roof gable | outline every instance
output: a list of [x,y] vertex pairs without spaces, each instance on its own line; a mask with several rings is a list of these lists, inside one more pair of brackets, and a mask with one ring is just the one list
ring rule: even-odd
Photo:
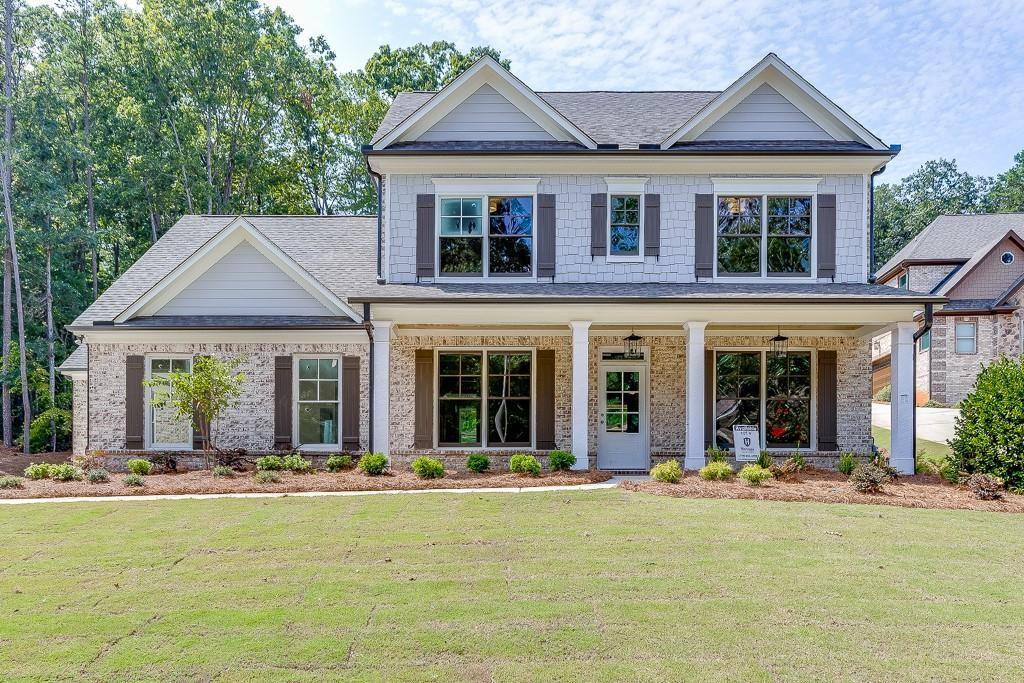
[[698,136],[695,140],[835,140],[832,136],[768,83],[763,83]]
[[662,142],[662,148],[667,149],[677,143],[696,140],[765,84],[779,94],[834,140],[861,142],[876,150],[888,150],[885,144],[824,95],[773,53],[769,53],[766,57],[711,101],[699,112],[681,125]]
[[485,56],[412,112],[374,144],[374,149],[384,149],[394,142],[401,141],[418,140],[486,85],[549,135],[552,140],[578,143],[590,149],[596,148],[596,142],[491,57]]
[[551,141],[556,139],[541,126],[486,82],[472,94],[417,138],[422,141],[477,140],[538,140]]
[[[992,241],[980,250],[951,277],[935,290],[937,294],[957,298],[979,299],[996,297],[1003,293],[1016,279],[1024,273],[1024,240],[1015,230],[1011,230]],[[1008,251],[1015,256],[1012,264],[1006,265],[1001,263],[1000,259],[1003,251]]]

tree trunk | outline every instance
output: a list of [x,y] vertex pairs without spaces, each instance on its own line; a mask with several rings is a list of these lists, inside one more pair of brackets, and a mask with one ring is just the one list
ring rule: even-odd
[[14,121],[13,112],[13,83],[14,79],[13,56],[14,5],[12,0],[4,0],[5,20],[4,45],[4,64],[5,68],[3,85],[4,99],[4,147],[0,155],[0,184],[2,188],[4,204],[4,216],[11,259],[11,268],[17,310],[20,374],[22,389],[23,415],[23,452],[27,455],[30,451],[30,434],[31,410],[27,372],[24,313],[17,247],[15,235],[11,190],[11,151]]
[[154,245],[158,240],[160,235],[160,220],[158,214],[152,210],[150,212],[150,222],[152,241]]
[[88,30],[90,9],[90,0],[82,0],[81,11],[82,71],[81,75],[82,101],[82,130],[84,151],[86,158],[85,178],[88,222],[92,241],[92,291],[94,301],[98,296],[98,282],[99,242],[94,199],[94,173],[91,144],[90,82],[91,76],[91,69],[88,44],[89,36]]
[[12,295],[12,261],[5,231],[3,238],[4,249],[3,264],[3,299],[2,322],[2,361],[0,361],[0,368],[5,378],[2,385],[2,406],[3,442],[6,447],[13,447],[13,423],[10,386],[6,379],[9,372],[9,357],[11,348],[12,332],[12,313],[11,309]]
[[[46,217],[46,226],[47,239],[45,255],[45,294],[47,354],[50,406],[55,408],[56,388],[55,355],[55,335],[53,315],[52,276],[52,251],[49,237],[50,231],[50,224],[49,217]],[[57,440],[55,420],[52,416],[50,422],[50,440],[51,452],[56,452]]]

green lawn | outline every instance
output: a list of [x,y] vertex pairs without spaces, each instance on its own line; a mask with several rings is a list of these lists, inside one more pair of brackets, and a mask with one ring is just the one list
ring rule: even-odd
[[478,680],[804,680],[1024,680],[1024,516],[884,507],[673,499],[613,490],[593,492],[395,495],[351,498],[248,499],[0,506],[0,676],[5,680]]
[[[935,442],[922,439],[917,439],[917,452],[924,451],[925,455],[940,457],[947,456],[952,452],[948,444]],[[872,433],[876,445],[880,448],[884,448],[890,451],[891,437],[891,430],[882,427],[872,426]]]

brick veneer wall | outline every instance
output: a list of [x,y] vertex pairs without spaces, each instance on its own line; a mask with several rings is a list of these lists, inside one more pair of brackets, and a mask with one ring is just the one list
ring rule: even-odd
[[88,449],[88,381],[86,377],[75,376],[72,381],[72,404],[73,412],[72,435],[72,451],[74,455],[83,455]]
[[[1004,356],[1017,357],[1022,353],[1022,314],[1019,309],[1010,313],[976,316],[936,316],[932,331],[931,398],[944,404],[954,404],[964,399],[972,389],[983,365],[992,363]],[[955,354],[955,322],[975,322],[977,326],[977,354]],[[1016,307],[1020,305],[1019,298],[1009,302]]]
[[[367,447],[369,432],[369,376],[367,344],[236,343],[166,344],[89,344],[90,366],[88,375],[89,415],[89,449],[125,453],[125,377],[127,356],[163,353],[190,353],[194,355],[210,355],[225,359],[241,356],[246,358],[238,369],[246,375],[241,396],[234,407],[228,410],[215,427],[217,446],[224,449],[245,449],[253,453],[272,452],[274,445],[274,356],[310,353],[342,354],[360,357],[360,441],[362,449]],[[79,401],[85,387],[76,382],[74,386],[76,408]],[[79,428],[75,435],[77,445],[82,438]],[[76,409],[76,429],[81,426]]]

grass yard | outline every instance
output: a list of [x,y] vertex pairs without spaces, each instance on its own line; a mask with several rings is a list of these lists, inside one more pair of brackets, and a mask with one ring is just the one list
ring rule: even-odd
[[[935,442],[918,438],[916,444],[916,452],[924,451],[925,455],[939,457],[944,457],[950,454],[951,450],[948,444]],[[872,433],[875,443],[880,448],[884,448],[891,451],[891,430],[882,427],[872,426]]]
[[497,680],[804,680],[888,681],[1024,680],[1024,515],[843,505],[678,499],[614,490],[588,492],[400,495],[342,498],[239,499],[0,506],[0,668],[4,680]]

